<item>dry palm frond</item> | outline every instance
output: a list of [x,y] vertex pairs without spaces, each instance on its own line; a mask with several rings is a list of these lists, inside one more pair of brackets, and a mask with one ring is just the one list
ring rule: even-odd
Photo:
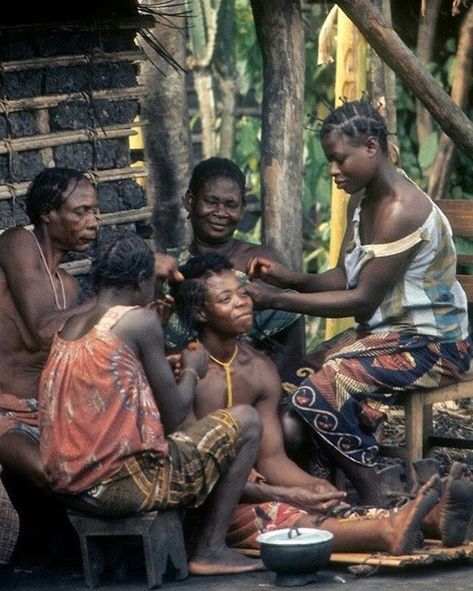
[[[175,24],[173,19],[177,17],[182,18],[185,25],[185,19],[191,12],[185,9],[186,4],[185,1],[167,0],[159,0],[153,3],[143,3],[139,1],[137,3],[138,12],[143,15],[153,16],[157,24],[177,29],[180,28]],[[157,56],[161,58],[174,69],[184,71],[184,69],[174,58],[154,34],[146,28],[141,28],[137,34],[137,41],[146,53],[151,62],[160,72],[164,74],[158,66],[152,56]],[[149,49],[151,49],[152,53],[150,56]],[[186,28],[183,25],[182,29]]]
[[338,6],[334,5],[329,12],[323,23],[319,33],[318,48],[317,65],[332,63],[334,60],[332,49],[333,46],[334,32],[338,11]]

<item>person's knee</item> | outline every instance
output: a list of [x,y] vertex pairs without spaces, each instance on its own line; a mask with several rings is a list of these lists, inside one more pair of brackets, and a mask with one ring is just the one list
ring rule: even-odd
[[261,420],[258,411],[253,407],[249,405],[238,405],[231,409],[233,414],[239,425],[241,438],[244,440],[250,440],[257,441],[261,438],[262,428]]
[[284,442],[286,449],[292,452],[296,452],[304,446],[306,435],[302,419],[293,411],[289,410],[285,410],[280,415],[283,432]]
[[8,432],[0,438],[0,464],[15,473],[25,478],[36,487],[45,490],[49,489],[45,471],[40,457],[38,444],[32,440],[29,436],[22,433],[14,432]]

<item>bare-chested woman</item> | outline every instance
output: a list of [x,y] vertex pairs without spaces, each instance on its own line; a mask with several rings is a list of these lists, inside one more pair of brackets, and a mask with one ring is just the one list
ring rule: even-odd
[[[78,311],[79,286],[77,280],[58,266],[69,251],[81,252],[87,250],[96,237],[99,224],[99,214],[96,190],[90,180],[80,171],[63,168],[49,168],[40,173],[30,185],[27,196],[27,212],[33,225],[32,231],[22,227],[8,229],[0,237],[0,324],[1,328],[0,349],[0,464],[26,477],[36,485],[42,487],[46,485],[38,450],[37,396],[40,373],[47,358],[53,335],[72,314]],[[91,304],[83,304],[80,308],[84,308]]]

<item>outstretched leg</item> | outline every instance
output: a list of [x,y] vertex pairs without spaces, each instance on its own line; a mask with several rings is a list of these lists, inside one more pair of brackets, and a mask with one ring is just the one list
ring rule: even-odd
[[255,463],[261,434],[261,427],[258,413],[253,407],[242,405],[227,410],[233,414],[240,427],[240,438],[236,457],[227,472],[221,477],[208,498],[202,520],[203,524],[194,553],[188,565],[190,573],[196,575],[229,574],[260,570],[264,570],[261,561],[246,557],[226,545],[225,538],[233,510],[238,502],[250,472]]
[[[343,519],[330,518],[325,520],[322,524],[317,526],[334,534],[333,547],[334,552],[385,552],[395,555],[399,555],[409,553],[422,542],[421,524],[423,519],[439,501],[439,492],[440,480],[439,476],[433,476],[428,482],[421,487],[414,499],[408,502],[400,509],[393,511],[386,512],[386,516],[378,517],[364,517],[352,519]],[[315,527],[314,518],[308,515],[302,517],[297,525]]]

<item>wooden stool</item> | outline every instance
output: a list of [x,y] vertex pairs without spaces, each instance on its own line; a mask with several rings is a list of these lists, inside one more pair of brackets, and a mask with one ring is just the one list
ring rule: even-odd
[[412,463],[428,456],[432,453],[434,447],[442,447],[468,449],[473,449],[473,439],[463,439],[438,435],[433,435],[433,413],[432,406],[436,403],[461,400],[473,397],[473,363],[471,369],[463,375],[459,381],[441,387],[430,389],[421,389],[416,391],[403,393],[401,400],[405,414],[405,435],[406,443],[405,447],[394,445],[380,445],[380,454],[390,457],[399,457],[405,459],[408,484],[411,488],[416,480]]
[[188,576],[187,561],[179,512],[175,510],[168,510],[161,512],[151,512],[124,518],[98,518],[74,511],[68,510],[68,517],[79,537],[86,585],[91,588],[98,587],[101,570],[100,549],[97,537],[138,536],[142,538],[143,549],[149,589],[162,586],[162,578],[169,566],[173,568],[176,580],[182,580]]

